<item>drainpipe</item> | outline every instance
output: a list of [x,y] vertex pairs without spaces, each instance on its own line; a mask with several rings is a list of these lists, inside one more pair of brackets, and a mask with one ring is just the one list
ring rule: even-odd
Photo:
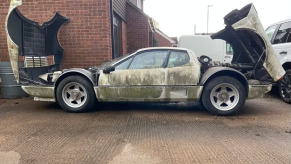
[[155,31],[152,31],[152,47],[154,47],[155,35]]
[[113,2],[112,4],[113,0],[110,0],[110,12],[111,26],[111,35],[112,49],[112,60],[114,57],[114,35],[113,32],[114,34],[113,21]]

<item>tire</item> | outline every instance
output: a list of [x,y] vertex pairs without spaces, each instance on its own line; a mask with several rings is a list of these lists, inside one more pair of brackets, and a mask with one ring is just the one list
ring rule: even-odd
[[241,110],[245,103],[246,97],[246,91],[244,86],[237,79],[227,76],[221,76],[213,79],[206,84],[203,91],[202,96],[202,101],[205,107],[211,114],[216,115],[225,116],[229,115],[233,115],[237,113]]
[[203,103],[202,98],[199,100],[199,104],[202,109],[205,109],[205,107]]
[[283,78],[279,83],[279,94],[282,100],[287,103],[291,103],[291,69],[287,70],[286,69],[286,73]]
[[62,108],[68,112],[78,113],[82,112],[86,112],[90,110],[92,108],[96,101],[95,92],[94,94],[93,85],[87,79],[81,76],[69,76],[62,80],[59,84],[57,88],[57,92],[56,94],[57,100],[59,104]]

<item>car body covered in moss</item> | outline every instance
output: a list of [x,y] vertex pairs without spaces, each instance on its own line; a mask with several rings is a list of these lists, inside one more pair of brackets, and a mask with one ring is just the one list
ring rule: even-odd
[[[226,25],[225,29],[211,36],[214,39],[223,39],[232,45],[234,52],[232,64],[223,64],[212,60],[206,56],[196,57],[194,52],[188,49],[164,47],[158,47],[141,49],[133,53],[108,61],[104,61],[99,65],[84,69],[76,68],[60,70],[64,49],[58,44],[57,34],[60,27],[70,20],[57,13],[52,20],[45,22],[42,26],[24,17],[16,8],[22,4],[22,0],[15,0],[11,2],[6,23],[6,30],[10,59],[16,80],[28,94],[34,96],[36,101],[56,101],[66,110],[70,112],[83,112],[92,108],[96,101],[113,102],[127,101],[150,102],[169,102],[192,101],[200,101],[210,113],[217,115],[230,115],[238,112],[242,107],[247,99],[258,97],[269,91],[273,82],[281,79],[285,72],[279,62],[261,24],[253,4],[249,4],[240,10],[235,10],[229,13],[224,19]],[[25,68],[18,67],[18,57],[23,55],[25,62]],[[47,65],[47,58],[50,54],[54,56],[54,65]]]

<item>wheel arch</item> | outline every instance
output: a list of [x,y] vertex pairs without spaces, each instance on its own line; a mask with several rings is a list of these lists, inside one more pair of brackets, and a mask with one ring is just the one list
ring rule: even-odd
[[291,61],[289,62],[287,62],[282,65],[282,67],[283,67],[285,71],[291,69]]
[[83,77],[89,81],[92,85],[93,86],[95,86],[94,77],[93,79],[93,74],[90,72],[84,69],[68,69],[70,70],[65,70],[62,74],[57,80],[54,85],[55,90],[54,93],[56,98],[56,94],[58,86],[62,80],[66,78],[66,77],[73,76],[79,76]]
[[241,82],[245,89],[247,96],[248,96],[249,87],[248,82],[245,76],[240,72],[234,69],[226,67],[215,67],[208,69],[202,77],[200,81],[200,85],[201,85],[205,86],[208,82],[217,77],[222,76],[229,76],[234,78]]

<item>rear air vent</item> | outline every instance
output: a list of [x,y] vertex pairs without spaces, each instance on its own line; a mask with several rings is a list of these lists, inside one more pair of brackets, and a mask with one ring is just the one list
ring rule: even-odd
[[24,63],[26,68],[40,67],[44,67],[48,65],[47,58],[48,57],[28,57],[26,55],[25,59],[25,62]]

